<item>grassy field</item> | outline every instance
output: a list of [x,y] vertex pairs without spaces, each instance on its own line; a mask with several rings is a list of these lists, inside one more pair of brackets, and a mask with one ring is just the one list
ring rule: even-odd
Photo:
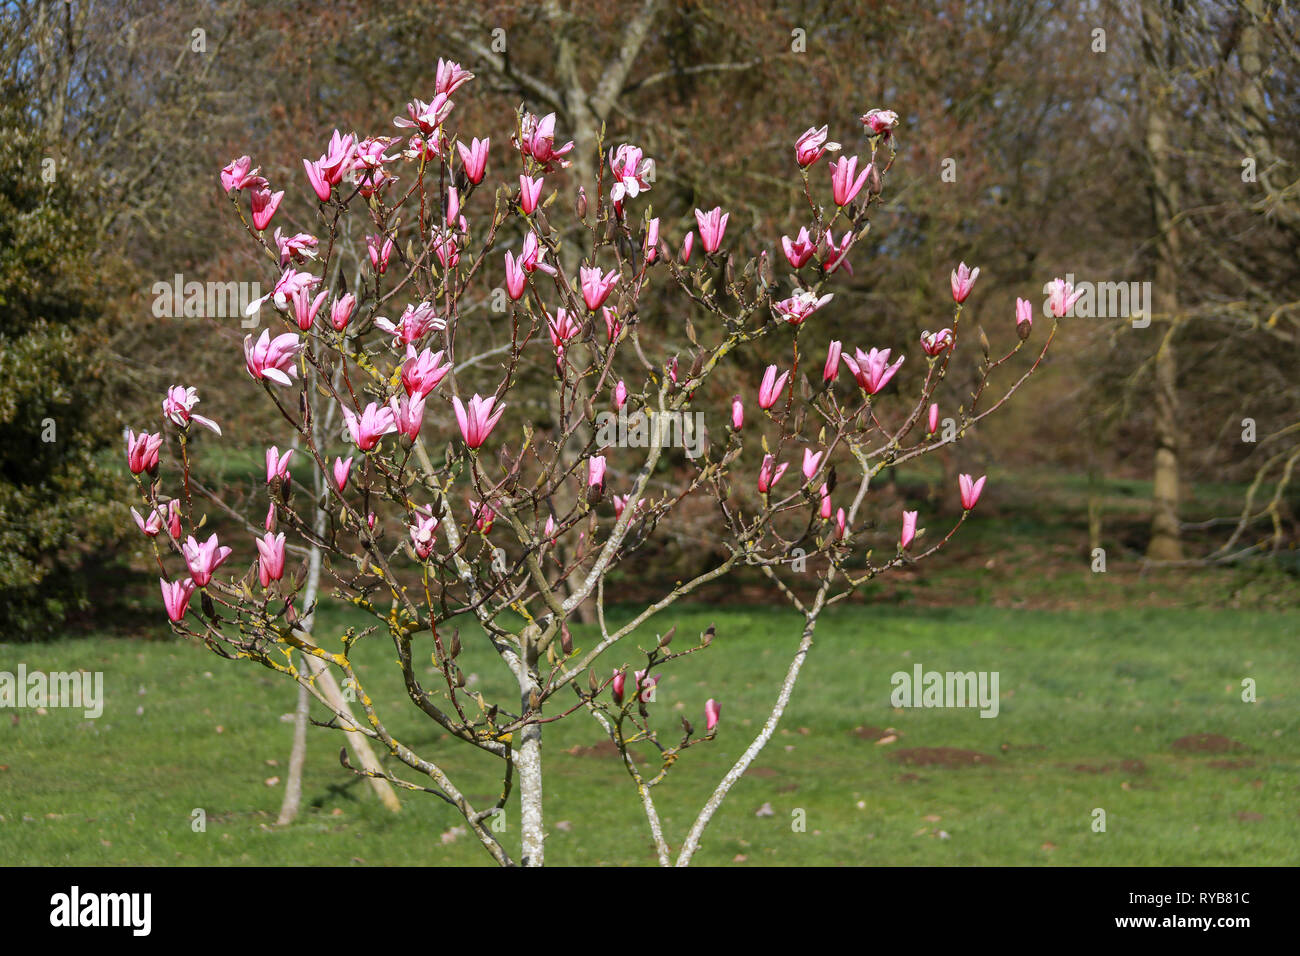
[[[920,864],[1294,864],[1300,857],[1300,707],[1299,613],[1154,607],[1095,611],[997,607],[918,608],[902,605],[839,608],[826,618],[780,731],[716,816],[698,863],[915,865]],[[0,713],[0,864],[481,864],[489,860],[445,804],[428,794],[404,794],[401,815],[385,814],[365,785],[337,766],[338,734],[312,729],[302,817],[291,828],[274,827],[291,735],[292,686],[256,665],[229,662],[169,638],[149,641],[104,637],[0,648],[0,669],[104,671],[107,706],[98,721],[62,709]],[[724,704],[718,740],[690,749],[656,793],[669,839],[677,845],[710,788],[757,731],[797,639],[797,619],[780,610],[696,606],[660,617],[658,627],[678,624],[679,643],[714,621],[719,635],[713,646],[665,673],[655,706],[666,729],[682,713],[698,724],[710,695]],[[579,716],[546,730],[548,862],[555,864],[652,864],[653,853],[633,789],[593,720]],[[480,803],[496,792],[495,766],[452,745],[404,699],[390,649],[376,638],[356,655],[398,738],[445,766]],[[927,670],[1000,672],[1000,716],[983,720],[974,709],[897,709],[890,707],[891,674],[919,663]],[[470,640],[461,663],[485,693],[508,688],[499,663]],[[507,817],[506,845],[518,848],[517,803]],[[1257,681],[1258,702],[1242,702],[1242,678]],[[318,634],[334,632],[344,619],[324,617]],[[195,808],[206,813],[206,832],[190,827]],[[1092,829],[1096,808],[1106,812],[1105,833]],[[629,649],[608,666],[637,660]]]

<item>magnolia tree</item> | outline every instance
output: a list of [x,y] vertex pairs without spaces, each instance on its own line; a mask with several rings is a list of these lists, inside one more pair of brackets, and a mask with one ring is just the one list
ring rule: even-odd
[[[655,163],[629,144],[601,151],[596,182],[572,185],[572,216],[554,203],[574,144],[556,144],[554,117],[517,113],[507,148],[455,129],[453,99],[473,74],[440,60],[432,101],[411,101],[394,137],[334,133],[323,157],[302,162],[314,200],[315,232],[268,231],[284,197],[243,156],[222,171],[222,186],[279,279],[263,305],[278,325],[244,339],[244,366],[283,418],[286,440],[266,453],[268,511],[245,515],[199,479],[191,431],[220,426],[195,412],[196,390],[175,386],[163,399],[164,431],[128,435],[128,459],[144,504],[136,519],[155,547],[164,606],[174,629],[228,658],[253,660],[304,686],[333,716],[321,724],[367,738],[392,756],[348,770],[445,799],[499,864],[544,862],[543,729],[561,719],[593,720],[615,746],[643,808],[660,864],[689,864],[723,799],[770,739],[791,696],[823,612],[878,575],[935,554],[976,507],[985,479],[960,476],[961,517],[922,549],[916,512],[874,514],[869,489],[874,475],[942,447],[935,393],[963,336],[962,309],[980,271],[961,265],[951,275],[952,327],[922,336],[917,372],[897,378],[905,357],[877,342],[835,342],[811,359],[799,345],[866,230],[895,156],[895,113],[875,109],[861,117],[864,157],[827,140],[827,126],[800,135],[792,155],[807,209],[779,244],[786,262],[742,253],[724,209],[698,210],[682,235],[669,237],[651,208]],[[762,728],[715,787],[685,835],[670,840],[656,815],[655,790],[690,749],[724,730],[718,699],[699,700],[699,723],[656,712],[653,690],[662,673],[709,649],[713,629],[686,643],[646,626],[679,600],[743,567],[757,568],[804,621],[797,645]],[[457,786],[450,745],[422,754],[397,739],[353,663],[354,647],[375,638],[391,641],[409,698],[447,737],[500,760],[500,799],[478,806]],[[715,515],[716,559],[693,576],[671,584],[617,625],[606,619],[607,577],[671,534],[688,501],[700,502]],[[1014,311],[1018,340],[997,359],[981,332],[977,386],[953,415],[956,439],[1008,399],[1039,365],[1056,330],[995,397],[989,376],[1025,346],[1034,317],[1023,299]],[[495,701],[470,688],[457,662],[463,630],[489,647],[510,675],[511,693]],[[310,633],[319,595],[352,609],[334,640]],[[491,824],[518,789],[522,832],[518,856]],[[544,428],[518,397],[528,375],[550,383]],[[202,531],[209,509],[247,528],[229,545]],[[680,337],[649,332],[651,306],[672,302]],[[596,628],[590,648],[576,648],[568,625],[585,606]],[[355,691],[356,715],[322,685],[333,674]],[[1073,290],[1058,282],[1048,311],[1065,315]],[[765,366],[740,396],[719,383]],[[359,269],[343,268],[344,251],[366,237]],[[487,177],[489,154],[508,172],[495,187]],[[644,430],[641,441],[609,423],[619,416]],[[898,529],[883,555],[875,528]],[[313,481],[291,496],[300,478],[304,458]],[[285,574],[290,554],[303,560],[300,572]],[[158,468],[166,435],[171,465]]]

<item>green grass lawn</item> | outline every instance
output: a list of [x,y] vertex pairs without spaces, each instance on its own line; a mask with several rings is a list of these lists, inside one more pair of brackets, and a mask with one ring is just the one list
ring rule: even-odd
[[[1300,856],[1300,663],[1295,648],[1300,612],[1153,608],[1092,612],[981,607],[937,608],[842,607],[826,617],[781,729],[715,818],[696,862],[797,865],[1034,864],[1294,864]],[[482,864],[490,860],[446,805],[428,794],[404,794],[401,815],[385,814],[368,788],[338,766],[339,734],[312,728],[300,821],[287,829],[274,827],[292,731],[293,686],[255,664],[227,662],[186,643],[101,637],[37,645],[0,645],[0,670],[103,670],[107,705],[98,721],[67,710],[0,712],[0,864]],[[711,648],[666,670],[653,708],[668,735],[682,713],[699,726],[707,697],[720,699],[724,715],[716,741],[689,749],[656,794],[670,842],[679,842],[711,787],[757,732],[797,640],[797,618],[778,609],[695,606],[656,618],[658,629],[678,624],[678,645],[716,621],[719,636]],[[581,714],[546,730],[548,862],[555,864],[652,864],[655,859],[635,793],[595,722]],[[499,788],[495,762],[448,740],[405,699],[391,649],[375,636],[354,654],[395,735],[446,769],[481,804]],[[975,709],[893,709],[890,675],[918,663],[928,670],[1000,672],[1000,715],[983,720]],[[469,640],[460,663],[489,698],[511,686],[501,667],[479,641]],[[1201,734],[1221,735],[1229,751],[1175,748],[1175,740]],[[912,748],[953,748],[985,755],[980,761],[948,750],[946,766]],[[518,852],[517,802],[509,808],[505,842]],[[1258,702],[1243,703],[1241,681],[1257,681]],[[344,620],[324,616],[318,631],[324,641]],[[1092,832],[1095,808],[1106,811],[1106,832]],[[193,832],[191,813],[206,812],[206,832]],[[607,666],[638,661],[628,647]],[[577,629],[578,648],[592,636]]]

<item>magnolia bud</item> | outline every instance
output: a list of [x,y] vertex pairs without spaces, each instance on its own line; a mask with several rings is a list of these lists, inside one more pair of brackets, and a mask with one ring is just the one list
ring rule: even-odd
[[662,637],[659,642],[658,647],[665,648],[669,646],[675,634],[676,629],[676,625],[673,625]]
[[560,633],[560,643],[562,651],[566,656],[572,654],[572,636],[567,626],[567,622],[562,622]]
[[584,219],[587,213],[588,205],[587,196],[583,187],[579,185],[575,206],[576,215],[580,219]]

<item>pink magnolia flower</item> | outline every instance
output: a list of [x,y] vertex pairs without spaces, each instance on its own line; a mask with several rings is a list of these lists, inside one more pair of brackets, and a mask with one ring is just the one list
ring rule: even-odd
[[201,544],[192,534],[182,546],[182,554],[196,586],[205,587],[211,580],[213,573],[232,553],[232,548],[220,546],[215,532],[207,541]]
[[865,128],[869,129],[874,135],[887,134],[897,125],[898,115],[891,110],[872,109],[860,118]]
[[955,302],[959,304],[966,300],[980,271],[978,267],[971,271],[963,261],[951,274],[951,290]]
[[495,395],[484,399],[476,393],[469,401],[467,407],[458,396],[453,397],[453,406],[462,435],[468,447],[476,450],[483,444],[501,417],[506,407],[505,403],[497,405]]
[[1056,278],[1049,285],[1049,308],[1053,317],[1060,318],[1068,315],[1073,306],[1082,295],[1082,291],[1075,291],[1072,284],[1060,278]]
[[132,474],[139,474],[146,471],[152,472],[157,469],[159,458],[159,451],[163,441],[162,433],[150,434],[143,431],[137,435],[134,431],[128,429],[126,442],[128,466]]
[[[336,185],[343,180],[345,174],[357,164],[359,145],[356,135],[351,133],[344,135],[336,128],[332,134],[326,151],[313,166],[326,184]],[[325,202],[329,198],[327,190],[325,197],[321,197]]]
[[660,217],[654,217],[647,221],[645,240],[643,246],[643,255],[646,262],[651,263],[655,261],[658,253],[660,225]]
[[783,475],[788,467],[788,463],[783,463],[776,465],[774,455],[766,454],[760,467],[757,485],[758,491],[763,494],[767,494]]
[[290,481],[290,475],[288,468],[288,462],[295,449],[289,448],[281,457],[277,446],[272,446],[266,450],[265,460],[266,464],[266,480],[269,485],[277,477],[284,481]]
[[609,153],[609,162],[614,181],[610,195],[612,201],[619,202],[625,198],[634,198],[642,191],[650,189],[655,173],[655,164],[652,159],[644,158],[641,149],[624,143]]
[[452,369],[451,363],[440,365],[445,351],[432,352],[428,347],[417,355],[414,345],[407,345],[406,358],[401,370],[401,382],[407,395],[425,397],[439,385],[441,381]]
[[329,202],[332,190],[332,185],[319,163],[303,158],[303,165],[310,184],[318,199],[322,202]]
[[596,311],[603,304],[618,281],[619,275],[616,271],[612,270],[603,275],[599,267],[592,267],[582,266],[579,271],[583,298],[589,310]]
[[817,128],[811,127],[798,137],[795,144],[796,162],[802,167],[810,166],[822,157],[826,151],[836,151],[840,150],[840,144],[835,142],[827,142],[828,126]]
[[347,168],[353,173],[360,195],[369,198],[397,179],[384,169],[384,165],[397,158],[396,154],[390,155],[384,151],[398,139],[391,137],[368,137],[356,144],[355,150]]
[[836,540],[842,540],[845,538],[847,531],[847,523],[846,514],[843,508],[837,509],[835,518],[836,524]]
[[602,314],[607,331],[607,340],[610,345],[615,341],[622,329],[622,324],[615,310],[607,306],[602,308]]
[[540,270],[550,275],[556,275],[556,269],[543,261],[547,250],[540,244],[535,233],[530,231],[525,237],[519,258],[518,263],[528,274],[536,270]]
[[288,265],[291,260],[301,262],[309,258],[313,259],[317,257],[316,249],[318,242],[317,238],[307,233],[303,232],[287,237],[283,235],[281,229],[277,227],[274,234],[274,239],[280,254],[280,264],[282,268]]
[[851,229],[846,231],[839,243],[836,242],[832,231],[828,230],[823,238],[825,249],[823,254],[822,267],[824,273],[828,275],[832,274],[842,266],[849,274],[853,275],[852,267],[846,260],[854,240],[854,234]]
[[732,424],[734,429],[738,431],[742,428],[744,420],[744,408],[741,396],[735,394],[732,401]]
[[938,403],[932,403],[929,408],[928,417],[928,433],[933,434],[937,432],[939,409]]
[[1016,315],[1017,331],[1021,339],[1027,338],[1032,328],[1033,314],[1033,309],[1030,301],[1022,298],[1016,298]]
[[372,450],[383,436],[397,430],[396,414],[390,406],[371,402],[359,416],[344,405],[342,411],[350,436],[359,449],[363,451]]
[[635,674],[635,683],[640,701],[643,703],[651,703],[654,699],[654,690],[660,679],[660,675],[647,676],[645,671],[638,670]]
[[250,156],[244,155],[233,161],[223,168],[220,175],[222,187],[227,194],[248,188],[259,188],[267,185],[267,181],[259,175],[260,169],[251,169],[252,162]]
[[909,547],[915,536],[918,513],[917,511],[904,511],[903,516],[902,529],[900,537],[900,548],[905,550]]
[[180,501],[172,499],[165,508],[157,508],[152,511],[147,521],[133,508],[130,509],[137,525],[144,534],[151,537],[157,536],[165,523],[171,536],[178,539],[181,533]]
[[425,399],[423,395],[402,395],[400,400],[396,397],[390,399],[390,406],[394,412],[397,432],[413,441],[418,437],[425,407]]
[[409,526],[409,532],[415,552],[420,559],[427,559],[432,552],[436,534],[440,521],[431,514],[420,514],[415,514],[415,523]]
[[952,346],[953,340],[952,329],[946,328],[936,332],[924,331],[920,338],[923,351],[927,356],[935,357],[939,355]]
[[621,704],[624,698],[625,682],[625,672],[622,670],[615,670],[611,682],[611,693],[615,704]]
[[277,211],[284,196],[284,191],[272,193],[268,187],[260,186],[251,191],[251,210],[254,227],[259,231],[264,231]]
[[711,698],[706,701],[705,708],[706,732],[712,733],[718,724],[720,717],[720,705],[715,699]]
[[616,410],[622,409],[626,403],[628,398],[628,391],[623,380],[620,380],[615,386],[613,392],[613,398],[614,406]]
[[522,297],[526,284],[527,274],[522,265],[522,258],[517,261],[511,252],[507,251],[505,255],[506,289],[511,300],[517,300]]
[[151,511],[147,522],[133,506],[130,511],[138,527],[146,536],[153,537],[159,534],[163,526],[164,517],[160,510],[155,509]]
[[832,516],[832,501],[830,495],[829,487],[827,483],[823,483],[819,490],[820,500],[819,517],[824,520],[829,520]]
[[385,274],[394,246],[394,241],[391,236],[367,235],[366,240],[367,249],[372,268],[379,274]]
[[865,184],[872,171],[872,164],[868,163],[859,174],[857,170],[858,156],[846,156],[831,164],[833,198],[836,205],[842,207],[848,205],[856,196]]
[[197,395],[197,389],[193,387],[172,386],[167,392],[162,403],[163,415],[184,429],[192,421],[209,429],[220,435],[222,429],[212,420],[192,412],[192,407],[200,401]]
[[303,288],[294,293],[292,297],[292,302],[296,323],[303,332],[310,330],[314,323],[316,317],[327,296],[327,291],[321,291],[314,299],[310,298],[310,289]]
[[766,368],[759,392],[758,403],[761,409],[768,410],[779,400],[790,374],[788,370],[777,377],[777,365],[771,365]]
[[804,448],[802,470],[805,480],[811,480],[817,472],[825,452],[821,452],[813,453],[810,448]]
[[842,351],[842,343],[838,340],[832,340],[828,348],[828,354],[824,367],[823,376],[824,382],[829,382],[833,381],[838,377],[838,373]]
[[588,463],[588,486],[593,487],[597,487],[603,489],[605,481],[605,476],[607,467],[605,455],[590,457]]
[[273,534],[268,532],[264,537],[254,539],[259,555],[258,565],[260,582],[263,588],[267,588],[272,581],[278,581],[282,579],[285,567],[285,533]]
[[439,229],[434,231],[431,237],[435,253],[442,267],[447,270],[453,270],[458,266],[460,255],[460,247],[455,236],[450,230]]
[[296,270],[290,267],[285,269],[273,288],[271,292],[250,303],[245,309],[245,315],[254,316],[267,299],[271,299],[277,308],[284,310],[289,308],[293,295],[302,289],[310,289],[320,283],[321,279],[306,272]]
[[554,516],[549,514],[544,527],[543,536],[553,545],[555,542],[555,537],[557,528]]
[[449,95],[453,94],[458,88],[474,78],[474,74],[462,68],[460,64],[440,57],[437,63],[435,85],[435,92],[440,94]]
[[454,184],[448,187],[446,209],[445,223],[448,228],[454,228],[460,218],[460,199],[459,192]]
[[861,349],[856,349],[856,359],[847,355],[843,355],[843,360],[850,369],[858,383],[868,394],[873,395],[883,389],[894,376],[904,362],[905,356],[901,356],[892,366],[888,364],[891,353],[891,349],[880,350],[873,347],[869,353],[863,353]]
[[684,238],[682,243],[680,257],[683,264],[688,263],[692,253],[694,241],[694,231],[688,231]]
[[979,499],[987,477],[982,475],[978,480],[972,481],[970,474],[960,474],[959,479],[959,487],[963,509],[968,511],[974,508]]
[[457,143],[458,152],[461,158],[467,179],[474,184],[479,184],[484,177],[491,139],[482,139],[474,138],[468,147],[463,143]]
[[530,214],[534,212],[537,206],[544,183],[544,177],[531,178],[525,174],[520,174],[519,180],[520,186],[520,203],[524,214]]
[[480,503],[470,499],[469,505],[476,530],[484,535],[489,534],[494,524],[495,512],[487,502]]
[[531,158],[547,170],[554,164],[565,167],[571,164],[562,158],[574,148],[574,144],[571,140],[558,150],[554,146],[555,113],[553,112],[539,119],[531,113],[527,113],[522,117],[518,145],[522,154]]
[[336,330],[341,331],[345,328],[350,320],[356,304],[356,299],[354,293],[347,293],[331,303],[330,320],[332,325]]
[[375,323],[377,327],[393,336],[393,344],[409,345],[417,341],[431,330],[444,330],[446,321],[435,314],[433,305],[423,302],[418,304],[408,305],[396,324],[384,317],[375,318]]
[[187,612],[189,601],[196,586],[194,581],[188,578],[183,581],[169,582],[164,578],[159,578],[162,596],[168,617],[172,622],[177,623],[181,621]]
[[407,104],[407,117],[398,117],[394,119],[394,125],[400,128],[416,128],[426,137],[430,136],[445,120],[455,106],[446,92],[436,93],[432,101],[427,103],[417,98]]
[[556,309],[556,316],[548,319],[548,329],[553,346],[556,350],[558,359],[562,361],[566,344],[581,331],[581,324],[565,308],[561,307]]
[[348,481],[353,461],[352,456],[345,459],[341,457],[337,457],[333,466],[333,477],[337,488],[341,493],[344,489]]
[[244,342],[246,368],[252,377],[259,380],[268,380],[287,387],[298,372],[293,359],[304,346],[297,334],[288,332],[271,339],[269,330],[263,330],[255,345],[252,335],[246,336]]
[[437,138],[427,139],[415,132],[408,139],[406,148],[402,150],[401,156],[409,161],[421,161],[427,163],[441,156],[440,142]]
[[697,208],[695,212],[697,224],[705,251],[709,254],[713,254],[719,249],[726,230],[729,213],[723,213],[720,207],[716,207],[706,214]]
[[774,306],[777,316],[792,325],[799,325],[833,298],[833,294],[828,294],[818,297],[813,292],[796,288],[791,296],[784,300],[777,302]]
[[806,227],[801,227],[798,236],[793,240],[787,236],[782,236],[782,245],[785,256],[793,268],[797,269],[801,268],[806,264],[816,251],[816,243],[812,240]]

